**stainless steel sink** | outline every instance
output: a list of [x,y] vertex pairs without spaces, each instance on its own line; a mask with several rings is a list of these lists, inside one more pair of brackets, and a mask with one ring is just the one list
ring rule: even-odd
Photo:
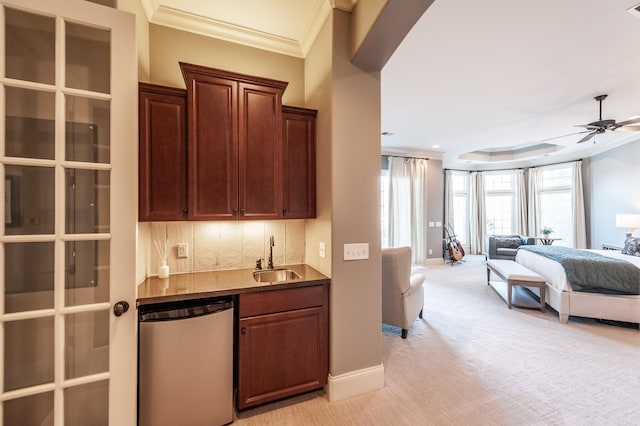
[[253,272],[253,277],[255,281],[260,282],[280,282],[298,279],[300,278],[300,275],[294,271],[289,269],[273,269],[269,270],[258,270]]

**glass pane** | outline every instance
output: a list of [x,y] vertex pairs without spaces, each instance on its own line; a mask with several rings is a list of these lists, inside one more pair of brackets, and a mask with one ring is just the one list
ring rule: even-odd
[[6,87],[5,95],[6,113],[5,131],[6,143],[6,156],[48,159],[54,159],[54,141],[55,93],[46,92],[10,87]]
[[110,35],[109,31],[86,26],[74,23],[65,22],[66,40],[66,86],[68,87],[104,93],[110,93]]
[[110,163],[110,102],[74,96],[66,96],[66,124],[65,147],[65,159],[71,161],[77,161],[101,163]]
[[54,317],[48,317],[8,322],[4,326],[4,390],[7,391],[45,383],[54,382]]
[[109,232],[110,208],[110,178],[109,171],[101,171],[81,169],[65,169],[66,183],[66,233],[104,233]]
[[50,308],[54,307],[54,242],[33,242],[31,243],[4,243],[5,312],[9,313]]
[[513,211],[513,195],[493,195],[485,197],[486,209],[487,233],[491,235],[510,235],[514,233],[512,225]]
[[109,301],[109,274],[110,246],[109,241],[69,241],[65,243],[66,270],[65,283],[65,305],[69,306]]
[[573,246],[573,222],[572,191],[564,191],[562,192],[540,193],[540,224],[541,228],[546,226],[554,230],[552,238],[560,238],[560,240],[554,242],[553,245]]
[[107,380],[68,388],[64,390],[64,414],[66,426],[83,426],[87,425],[98,426],[108,426],[108,404],[109,384]]
[[3,425],[9,425],[36,426],[51,426],[55,423],[53,421],[54,395],[52,391],[29,396],[3,402]]
[[48,84],[55,84],[55,19],[12,9],[6,7],[5,12],[6,31],[5,36],[6,62],[6,77],[11,78]]
[[54,234],[54,168],[20,166],[6,165],[5,170],[5,234],[10,235]]
[[65,320],[65,378],[69,379],[108,371],[109,367],[109,311],[100,311],[98,312],[88,312],[66,315]]

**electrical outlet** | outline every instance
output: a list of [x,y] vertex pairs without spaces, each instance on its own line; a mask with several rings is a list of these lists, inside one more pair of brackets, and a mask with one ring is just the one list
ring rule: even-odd
[[325,258],[325,243],[323,242],[319,242],[319,257],[321,258]]
[[189,247],[188,243],[178,243],[178,253],[177,257],[180,258],[188,258],[189,256]]
[[345,261],[352,260],[365,260],[369,258],[369,243],[353,243],[351,244],[344,244],[344,257],[343,257]]

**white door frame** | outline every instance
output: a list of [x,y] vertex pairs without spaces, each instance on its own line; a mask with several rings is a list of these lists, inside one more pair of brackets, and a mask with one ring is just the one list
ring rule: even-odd
[[[137,60],[135,22],[134,16],[122,11],[81,0],[0,0],[0,5],[13,7],[31,12],[57,17],[57,33],[61,26],[61,20],[69,20],[77,23],[109,29],[111,33],[111,115],[110,142],[111,148],[110,179],[110,228],[108,238],[110,242],[110,299],[109,303],[110,325],[109,372],[99,374],[109,379],[109,425],[132,425],[136,423],[137,401],[136,393],[137,379],[136,288],[135,277],[138,197],[137,190],[137,148],[138,144],[137,117]],[[60,426],[64,424],[62,392],[64,381],[57,365],[55,384],[47,385],[55,389],[54,410],[54,425]],[[113,305],[119,301],[126,301],[130,307],[128,312],[118,318],[113,314]],[[58,63],[63,54],[63,43],[57,35],[56,48],[56,72],[61,72],[63,66]],[[57,136],[64,135],[64,111],[57,112]],[[60,332],[56,329],[56,357],[64,357],[64,344],[60,345]],[[4,71],[0,75],[1,88],[0,116],[4,117]],[[56,296],[56,311],[61,309],[60,300],[64,303],[64,296]],[[0,67],[4,70],[4,50],[0,48]],[[63,96],[57,96],[56,109],[63,105]],[[4,11],[0,7],[0,19],[4,24]],[[4,344],[3,334],[0,330],[0,345]],[[56,285],[57,291],[64,291],[64,286]],[[0,317],[4,317],[4,307],[0,307]],[[61,264],[57,258],[56,269]],[[0,130],[4,131],[4,126],[0,123]],[[0,424],[3,416],[0,409]],[[57,211],[60,201],[56,200]]]

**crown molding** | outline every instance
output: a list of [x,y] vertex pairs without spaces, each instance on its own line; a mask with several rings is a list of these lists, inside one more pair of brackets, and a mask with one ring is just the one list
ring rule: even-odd
[[182,11],[162,5],[160,0],[141,0],[148,22],[180,30],[194,33],[234,43],[261,49],[299,58],[305,58],[323,25],[333,8],[351,11],[357,0],[330,0],[319,2],[317,7],[312,12],[298,40],[287,38],[203,16]]
[[240,26],[171,8],[160,5],[153,13],[148,22],[218,39],[296,57],[303,57],[303,53],[298,42],[294,40]]

